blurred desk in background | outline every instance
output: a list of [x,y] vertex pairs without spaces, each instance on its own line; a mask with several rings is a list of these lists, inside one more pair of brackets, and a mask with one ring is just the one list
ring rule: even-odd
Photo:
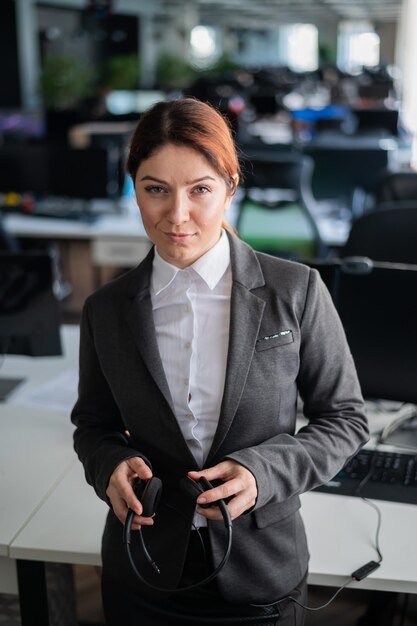
[[134,214],[121,214],[99,216],[94,222],[47,217],[28,216],[19,214],[9,214],[4,216],[4,228],[24,243],[36,248],[36,242],[53,242],[57,244],[59,253],[62,278],[72,286],[72,291],[63,304],[63,310],[68,313],[79,313],[87,296],[95,289],[113,277],[120,269],[134,267],[145,257],[151,246],[146,234],[138,211]]
[[[72,286],[72,292],[63,303],[63,310],[70,314],[79,314],[87,296],[98,287],[112,278],[122,270],[134,267],[146,256],[152,245],[146,234],[138,211],[133,212],[99,216],[94,222],[58,218],[31,216],[10,213],[4,216],[4,227],[25,245],[36,246],[36,242],[56,242],[59,253],[62,278]],[[350,220],[340,212],[336,212],[324,202],[316,206],[315,217],[324,242],[331,247],[339,247],[345,244],[350,228]],[[236,205],[230,208],[229,220],[232,225],[236,222]]]

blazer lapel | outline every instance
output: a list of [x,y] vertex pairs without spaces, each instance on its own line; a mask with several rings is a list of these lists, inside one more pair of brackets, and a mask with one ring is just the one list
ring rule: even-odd
[[196,462],[184,438],[175,415],[172,399],[160,356],[158,347],[153,319],[152,306],[150,291],[150,279],[152,267],[153,253],[153,248],[142,263],[133,271],[131,280],[129,285],[126,309],[126,318],[133,335],[134,340],[147,368],[168,405],[170,409],[163,418],[170,421],[169,428],[170,438],[170,448],[182,463],[187,459],[186,465],[191,469],[197,469]]
[[129,284],[128,297],[126,309],[126,318],[133,335],[136,345],[149,371],[168,404],[173,412],[173,404],[167,381],[160,356],[156,338],[155,328],[153,320],[152,305],[150,293],[150,279],[152,267],[153,248],[150,253],[132,274],[132,279]]
[[262,271],[255,255],[251,248],[233,237],[229,236],[230,241],[233,282],[232,286],[229,343],[225,384],[218,426],[205,465],[209,466],[211,460],[217,452],[228,432],[231,425],[242,394],[253,355],[265,305],[264,301],[250,290],[263,286],[265,283]]

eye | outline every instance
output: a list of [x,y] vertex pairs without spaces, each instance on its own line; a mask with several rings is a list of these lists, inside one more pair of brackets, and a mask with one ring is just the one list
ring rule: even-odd
[[206,186],[200,185],[202,186],[195,187],[193,190],[194,193],[200,194],[202,195],[210,192],[210,189]]
[[158,194],[165,193],[165,191],[166,191],[164,187],[157,185],[150,185],[145,187],[145,191],[152,194]]

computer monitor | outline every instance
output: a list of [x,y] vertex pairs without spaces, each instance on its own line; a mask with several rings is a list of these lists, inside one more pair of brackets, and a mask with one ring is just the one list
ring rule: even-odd
[[48,178],[49,156],[47,147],[43,145],[29,144],[17,144],[0,146],[0,192],[6,192],[13,191],[19,193],[32,193],[36,195],[45,195],[48,191],[49,180]]
[[[0,354],[4,356],[9,355],[23,355],[37,357],[62,355],[62,349],[60,331],[60,316],[59,303],[54,293],[53,261],[47,253],[23,252],[16,253],[0,252]],[[0,378],[0,401],[5,399],[8,395],[23,379]]]
[[118,151],[96,146],[83,149],[78,149],[60,145],[34,144],[21,144],[10,146],[0,146],[0,192],[6,192],[31,193],[39,197],[53,196],[86,200],[101,198],[120,198],[123,182],[123,174]]
[[341,260],[308,263],[319,271],[328,288],[340,316],[355,363],[363,394],[366,399],[382,399],[417,404],[417,265],[373,262],[365,257],[347,257]]
[[49,162],[49,193],[54,196],[70,198],[77,198],[85,200],[100,198],[120,197],[121,188],[119,177],[119,165],[117,161],[112,164],[108,150],[102,147],[91,147],[84,149],[71,148],[64,146],[50,147]]
[[352,112],[357,121],[357,132],[375,132],[377,131],[384,132],[389,135],[398,136],[399,128],[399,111],[395,109],[379,108],[375,109],[364,108],[360,109],[354,109]]
[[312,179],[312,189],[314,197],[318,200],[333,199],[338,198],[350,204],[355,189],[361,189],[369,193],[373,191],[382,172],[387,168],[390,158],[390,151],[379,147],[357,147],[346,144],[342,141],[337,145],[330,146],[311,143],[305,146],[304,153],[310,156],[314,162],[314,169]]

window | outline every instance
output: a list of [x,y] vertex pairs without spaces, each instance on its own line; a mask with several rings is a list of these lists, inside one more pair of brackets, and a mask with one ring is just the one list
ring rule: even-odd
[[198,25],[191,30],[190,39],[190,50],[191,60],[194,65],[201,68],[205,68],[213,64],[217,61],[219,54],[219,48],[217,44],[217,35],[216,30],[212,27]]
[[317,27],[311,24],[291,24],[293,25],[283,26],[280,30],[280,57],[281,61],[295,71],[314,71],[318,66],[318,32]]
[[338,66],[345,71],[353,73],[359,72],[363,66],[372,67],[379,64],[380,56],[380,41],[379,37],[374,31],[373,27],[368,22],[342,22],[339,27],[338,48]]

